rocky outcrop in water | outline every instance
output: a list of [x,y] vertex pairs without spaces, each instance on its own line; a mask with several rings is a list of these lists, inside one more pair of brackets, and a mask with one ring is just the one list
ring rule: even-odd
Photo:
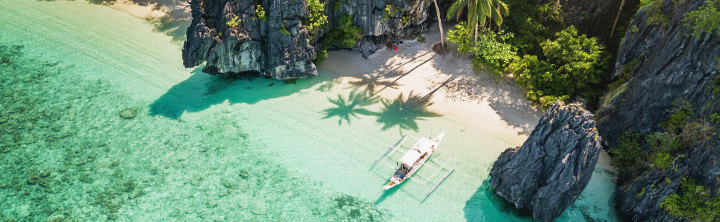
[[[420,0],[405,1],[395,0],[349,0],[325,1],[325,11],[329,22],[324,29],[312,34],[308,32],[308,8],[305,0],[292,1],[280,0],[256,1],[226,0],[192,0],[191,5],[193,20],[187,31],[187,40],[184,45],[183,58],[185,67],[193,67],[205,63],[204,72],[215,74],[233,74],[249,72],[261,73],[277,79],[293,79],[317,75],[317,70],[312,61],[316,56],[317,46],[322,43],[324,31],[328,30],[338,23],[340,17],[346,14],[353,18],[353,24],[361,27],[364,36],[354,48],[367,54],[373,52],[387,41],[410,33],[424,30],[430,1]],[[255,14],[259,4],[264,8],[265,18]],[[234,20],[239,22],[233,28],[227,23]]]
[[490,173],[490,184],[495,190],[497,194],[512,203],[518,208],[525,208],[530,209],[535,220],[551,221],[561,215],[564,210],[573,203],[587,185],[591,177],[601,149],[600,139],[596,130],[593,115],[576,104],[565,105],[557,100],[545,113],[538,123],[536,127],[521,147],[507,150],[503,152],[493,166]]
[[[669,119],[668,111],[674,108],[678,101],[687,102],[694,111],[694,116],[685,121],[706,121],[701,118],[720,112],[720,70],[717,57],[720,53],[720,36],[716,33],[704,33],[694,37],[688,23],[684,21],[685,15],[701,6],[705,0],[671,1],[657,1],[659,8],[645,7],[638,12],[625,35],[625,40],[619,51],[613,76],[621,85],[607,94],[598,113],[598,129],[609,147],[616,147],[622,134],[628,132],[636,132],[645,135],[662,130],[661,123]],[[697,140],[693,141],[673,156],[672,169],[658,169],[654,167],[649,169],[630,171],[626,177],[619,180],[616,194],[621,210],[637,221],[679,221],[682,219],[672,216],[659,205],[668,195],[678,192],[682,178],[691,178],[715,195],[720,194],[720,183],[717,179],[720,175],[720,138],[715,136],[703,141]]]

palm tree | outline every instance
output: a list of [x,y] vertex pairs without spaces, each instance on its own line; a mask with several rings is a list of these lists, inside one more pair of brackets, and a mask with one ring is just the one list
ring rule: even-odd
[[439,29],[441,36],[441,46],[444,50],[445,48],[445,41],[444,34],[443,30],[442,21],[438,4],[437,5],[437,0],[433,0],[433,2],[435,6],[438,21]]
[[467,6],[467,16],[468,20],[467,24],[469,28],[474,30],[474,40],[476,43],[480,27],[484,27],[488,21],[489,21],[497,25],[498,27],[502,25],[503,21],[503,16],[506,16],[509,12],[508,6],[501,0],[456,0],[450,7],[447,12],[448,19],[453,18],[450,16],[455,15],[458,20]]

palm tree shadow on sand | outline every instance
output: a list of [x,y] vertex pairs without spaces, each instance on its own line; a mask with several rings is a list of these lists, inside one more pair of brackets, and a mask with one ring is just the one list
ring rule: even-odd
[[415,95],[414,96],[412,91],[405,98],[402,93],[397,98],[390,100],[382,100],[383,107],[378,114],[377,122],[383,124],[382,130],[387,130],[396,126],[400,129],[418,131],[419,128],[417,122],[426,118],[437,117],[442,116],[439,114],[426,109],[434,103],[430,101],[431,93],[425,96]]
[[254,104],[261,101],[290,95],[299,91],[310,87],[325,80],[325,78],[319,77],[298,80],[293,82],[285,82],[278,80],[268,79],[253,73],[231,77],[227,77],[220,75],[210,75],[206,74],[201,71],[202,67],[198,67],[192,71],[193,75],[172,87],[164,94],[151,104],[149,106],[151,116],[163,116],[172,119],[177,119],[187,112],[199,112],[207,109],[214,105],[220,104],[226,102],[233,104],[239,103]]
[[397,89],[399,85],[396,81],[382,80],[382,78],[386,78],[388,77],[379,73],[374,73],[372,74],[366,74],[362,75],[356,80],[350,81],[349,84],[354,88],[360,88],[364,87],[364,90],[371,93],[376,93],[376,89],[379,87],[383,87],[380,89],[390,88]]
[[343,120],[345,120],[347,124],[350,124],[350,116],[358,118],[357,114],[364,115],[375,115],[377,114],[362,107],[368,106],[380,102],[380,98],[373,96],[367,91],[361,92],[357,90],[353,90],[349,95],[347,99],[338,94],[336,99],[329,98],[327,99],[337,107],[328,108],[322,111],[326,114],[322,119],[327,119],[335,116],[339,117],[338,121],[338,125],[342,125]]

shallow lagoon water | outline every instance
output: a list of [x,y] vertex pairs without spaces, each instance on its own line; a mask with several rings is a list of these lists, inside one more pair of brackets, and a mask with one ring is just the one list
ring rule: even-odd
[[[432,106],[409,113],[395,108],[405,100],[392,99],[353,106],[357,87],[339,82],[321,66],[320,77],[289,83],[261,78],[229,79],[202,74],[199,68],[182,68],[180,43],[164,33],[155,31],[147,21],[108,7],[88,4],[81,1],[18,1],[0,0],[0,54],[9,61],[0,63],[2,85],[0,175],[0,219],[30,220],[71,219],[78,221],[127,220],[358,221],[397,219],[401,221],[527,221],[529,216],[511,209],[488,191],[486,181],[491,164],[505,148],[521,145],[522,139],[501,137],[491,132],[475,129],[460,121],[431,111]],[[460,157],[461,166],[427,199],[421,187],[408,184],[387,192],[381,190],[392,170],[377,167],[370,169],[370,163],[403,133],[426,136],[437,134],[442,130],[449,131],[441,146]],[[598,164],[588,188],[557,221],[616,220],[612,209],[613,173],[610,167]],[[119,112],[127,109],[138,112],[133,119],[121,118]]]

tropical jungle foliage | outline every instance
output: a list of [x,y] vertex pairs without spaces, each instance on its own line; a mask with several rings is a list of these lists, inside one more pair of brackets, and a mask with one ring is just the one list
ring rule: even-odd
[[518,83],[526,88],[526,97],[542,107],[549,107],[556,99],[565,100],[573,96],[581,96],[585,98],[596,99],[600,96],[600,92],[588,89],[598,88],[597,85],[601,82],[608,58],[604,51],[604,47],[598,44],[597,39],[578,34],[574,26],[557,33],[555,40],[547,40],[541,44],[543,55],[526,55],[512,63],[511,68],[516,76]]
[[512,45],[505,43],[507,39],[513,37],[513,33],[495,32],[484,29],[476,42],[474,42],[468,37],[472,32],[464,22],[461,22],[448,32],[448,42],[455,44],[458,48],[458,52],[469,55],[473,55],[473,65],[477,67],[483,67],[489,70],[492,74],[501,75],[505,73],[505,67],[511,62],[516,55],[516,49]]
[[526,95],[530,100],[544,108],[553,103],[556,99],[565,100],[576,97],[588,99],[593,103],[598,100],[602,90],[609,57],[604,48],[597,39],[578,34],[574,27],[565,25],[559,12],[559,6],[555,3],[540,4],[535,1],[527,0],[510,1],[508,5],[498,0],[457,0],[449,7],[447,17],[459,19],[464,15],[468,22],[461,22],[448,32],[448,41],[457,46],[458,52],[473,56],[473,66],[484,69],[497,76],[503,76],[510,71],[517,82],[526,89]]

